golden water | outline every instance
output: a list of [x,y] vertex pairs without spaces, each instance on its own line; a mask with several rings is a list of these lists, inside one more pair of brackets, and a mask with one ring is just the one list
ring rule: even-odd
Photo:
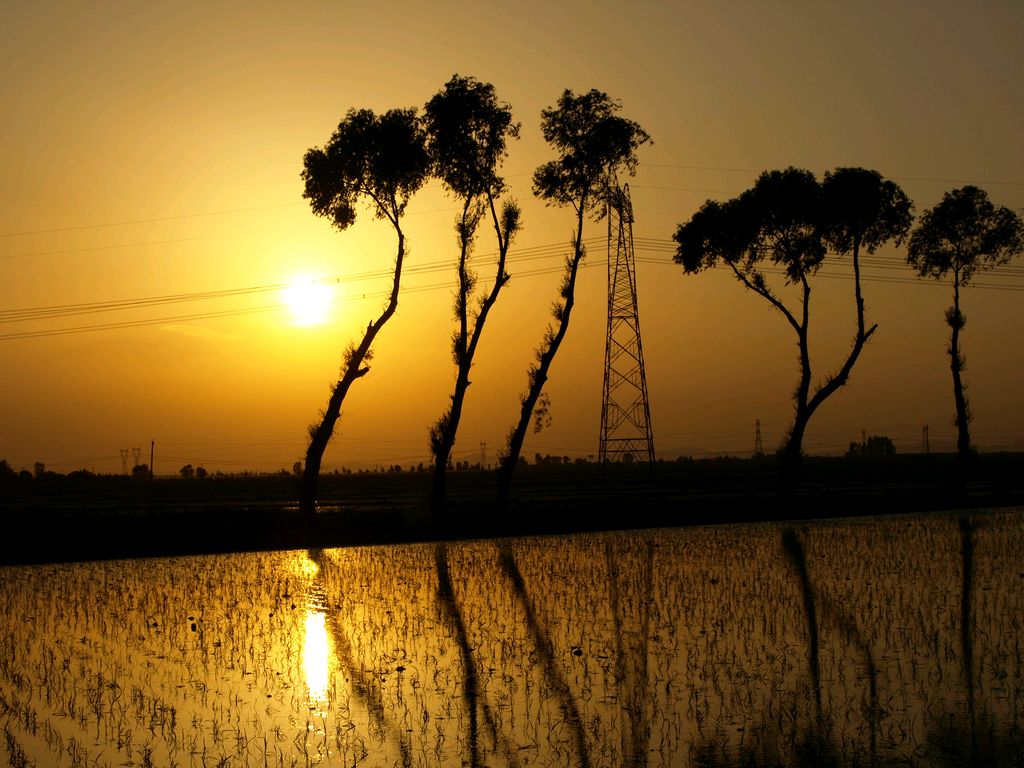
[[530,766],[905,765],[1020,764],[1024,759],[1024,631],[1024,512],[1005,510],[972,514],[965,524],[953,515],[913,516],[787,526],[766,524],[492,541],[0,568],[0,762],[42,766],[392,766]]

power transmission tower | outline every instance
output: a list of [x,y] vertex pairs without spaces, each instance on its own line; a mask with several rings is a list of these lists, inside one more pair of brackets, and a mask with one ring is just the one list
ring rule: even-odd
[[764,454],[760,420],[757,418],[755,426],[755,444],[754,457],[762,457]]
[[645,460],[653,467],[654,449],[638,314],[632,225],[634,220],[628,185],[612,190],[608,210],[608,313],[599,453],[599,462],[603,465],[613,461]]
[[924,425],[922,429],[922,449],[925,454],[928,455],[930,454],[929,436],[929,429],[928,425]]
[[122,474],[127,475],[129,474],[128,462],[128,458],[129,448],[120,448],[120,454],[122,465]]

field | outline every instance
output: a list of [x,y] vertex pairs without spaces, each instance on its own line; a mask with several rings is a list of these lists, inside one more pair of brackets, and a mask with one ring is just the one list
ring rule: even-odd
[[1019,509],[983,513],[910,515],[789,525],[766,523],[543,537],[0,568],[0,718],[8,760],[13,766],[552,766],[922,766],[1018,766],[1024,758],[1024,642],[1024,519]]

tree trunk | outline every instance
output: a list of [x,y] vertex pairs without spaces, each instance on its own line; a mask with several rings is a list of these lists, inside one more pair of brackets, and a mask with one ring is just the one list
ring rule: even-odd
[[452,399],[452,405],[443,423],[438,443],[434,446],[435,456],[431,507],[435,526],[440,528],[444,525],[446,514],[446,482],[447,468],[456,437],[466,392],[471,382],[468,377],[469,365],[460,366]]
[[859,252],[860,236],[854,238],[853,251],[857,329],[850,353],[839,371],[830,377],[810,396],[811,371],[808,335],[810,286],[804,277],[803,284],[804,292],[802,322],[798,330],[801,366],[801,380],[795,395],[796,409],[793,426],[783,452],[781,472],[780,495],[787,498],[792,496],[795,490],[795,480],[802,453],[802,442],[806,428],[812,416],[824,401],[847,383],[853,368],[864,346],[877,329],[877,324],[865,329],[864,304],[860,286]]
[[969,424],[970,416],[962,378],[962,372],[965,366],[965,362],[959,350],[959,335],[965,324],[965,318],[959,310],[959,273],[954,271],[954,305],[947,314],[947,321],[951,327],[951,333],[949,351],[956,412],[956,423],[958,432],[957,443],[958,459],[964,464],[970,458],[970,447]]
[[802,440],[813,411],[808,404],[812,372],[811,367],[808,334],[810,287],[805,277],[802,279],[803,295],[801,321],[797,330],[800,366],[800,379],[794,396],[795,402],[794,422],[790,429],[783,451],[780,473],[780,496],[784,499],[790,499],[795,492],[796,476],[802,457]]
[[561,307],[558,330],[550,339],[547,349],[540,354],[537,367],[532,376],[527,394],[523,398],[519,421],[509,437],[506,455],[502,457],[498,471],[498,482],[497,505],[500,510],[507,509],[512,475],[516,467],[533,413],[548,377],[550,366],[567,331],[574,302],[575,283],[579,265],[584,254],[582,239],[585,205],[583,200],[578,209],[577,230],[574,241],[574,253],[569,265],[564,294],[564,303]]
[[376,321],[369,324],[359,346],[346,355],[345,367],[341,378],[334,387],[319,425],[311,428],[305,463],[302,474],[300,494],[300,511],[308,522],[315,520],[318,481],[324,452],[333,434],[334,427],[340,416],[341,408],[349,388],[354,381],[368,373],[369,367],[362,365],[367,358],[375,337],[384,325],[393,315],[397,308],[399,287],[404,256],[404,235],[396,221],[394,225],[397,233],[398,243],[392,289],[388,304]]
[[[488,193],[488,204],[499,247],[494,284],[483,301],[473,324],[472,335],[467,339],[468,328],[466,314],[468,295],[461,295],[459,309],[460,331],[456,355],[458,370],[451,408],[441,423],[441,432],[437,443],[432,445],[435,457],[431,504],[435,527],[442,529],[446,521],[446,483],[447,467],[456,439],[466,393],[471,383],[469,376],[476,350],[489,312],[508,279],[505,270],[508,250],[514,231],[503,231],[495,207],[493,197]],[[468,287],[465,274],[468,242],[464,240],[460,262],[460,290]]]
[[808,424],[812,415],[806,404],[798,403],[795,417],[782,453],[780,469],[780,496],[787,500],[792,498],[795,492],[796,484],[796,478],[802,459],[802,441]]
[[461,218],[458,227],[460,251],[458,266],[458,295],[456,301],[456,314],[459,326],[453,345],[454,356],[457,367],[457,377],[451,407],[431,430],[431,447],[434,454],[434,469],[431,504],[434,525],[438,530],[444,524],[446,497],[446,481],[447,467],[456,436],[466,389],[469,383],[468,376],[469,361],[468,354],[468,298],[470,287],[467,264],[469,249],[478,219],[474,217],[471,224],[469,213],[474,198],[468,197],[464,200]]

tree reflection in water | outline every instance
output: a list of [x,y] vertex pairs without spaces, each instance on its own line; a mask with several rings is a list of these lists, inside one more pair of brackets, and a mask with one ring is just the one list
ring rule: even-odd
[[975,766],[1024,764],[1024,561],[1024,512],[1008,510],[959,516],[935,515],[783,526],[730,526],[558,537],[0,569],[0,724],[5,732],[0,753],[46,766],[144,764],[431,766],[597,766],[669,768],[732,766]]

